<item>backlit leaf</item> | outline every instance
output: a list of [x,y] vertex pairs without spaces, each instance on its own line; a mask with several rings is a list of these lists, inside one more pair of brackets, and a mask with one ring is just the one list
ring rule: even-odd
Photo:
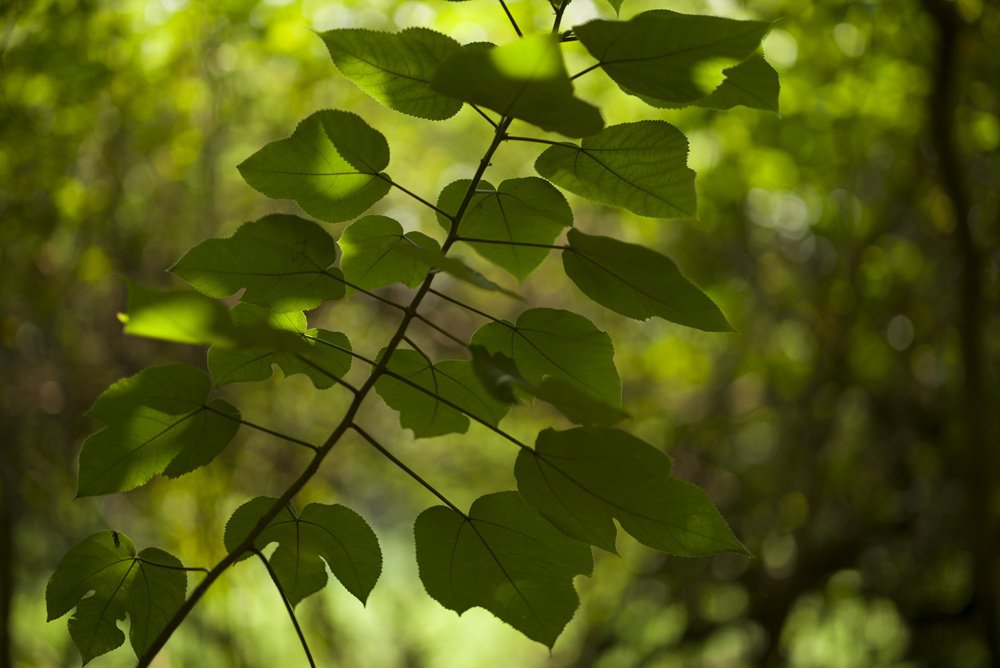
[[673,261],[657,252],[646,247],[627,243],[608,237],[587,235],[572,229],[569,234],[569,247],[563,251],[563,262],[566,273],[581,291],[596,302],[620,314],[639,320],[657,316],[675,323],[707,331],[732,331],[731,327],[719,309],[708,296],[682,275]]
[[339,240],[342,251],[341,268],[347,281],[364,289],[372,290],[399,282],[411,287],[419,286],[426,274],[428,266],[425,262],[400,250],[401,247],[417,247],[425,250],[433,256],[440,255],[440,247],[435,240],[419,232],[413,231],[404,234],[402,226],[397,221],[384,216],[365,216],[349,225]]
[[573,137],[583,137],[599,131],[604,123],[597,108],[575,97],[556,36],[538,33],[502,46],[484,48],[478,45],[468,46],[444,59],[431,83],[434,89],[452,97],[489,108],[503,115],[518,118],[544,129]]
[[[544,260],[550,249],[541,246],[551,244],[564,228],[572,226],[573,218],[572,211],[562,194],[545,180],[535,177],[505,180],[496,190],[488,181],[481,181],[461,220],[460,233],[462,237],[490,240],[498,243],[485,243],[467,242],[478,254],[505,269],[521,281]],[[440,195],[436,206],[449,213],[456,214],[471,181],[461,180],[449,184]],[[439,215],[439,222],[447,231],[451,225],[451,220]],[[540,244],[537,247],[518,244]]]
[[[402,427],[411,429],[416,437],[429,437],[452,433],[463,433],[468,429],[469,419],[463,412],[471,414],[494,426],[507,414],[507,406],[489,393],[478,379],[470,361],[458,360],[446,360],[433,364],[416,350],[395,350],[388,366],[389,375],[381,376],[375,386],[376,391],[389,406],[399,412]],[[458,410],[449,403],[463,410]]]
[[667,10],[653,10],[641,13],[627,21],[594,20],[574,28],[574,32],[581,42],[599,62],[602,69],[626,92],[677,105],[695,102],[710,94],[717,83],[706,85],[699,81],[706,73],[698,66],[716,64],[716,77],[708,76],[710,80],[720,79],[724,61],[743,61],[756,51],[771,24],[755,21],[741,21],[718,17],[682,14]]
[[210,384],[208,376],[201,370],[180,364],[147,368],[133,376],[118,381],[102,393],[87,414],[107,426],[85,440],[80,456],[78,497],[130,490],[143,484],[159,473],[175,478],[209,463],[229,444],[239,427],[240,414],[236,408],[221,399],[209,400]]
[[692,217],[696,215],[695,173],[687,167],[688,141],[681,132],[667,122],[650,120],[608,127],[597,134],[583,139],[580,145],[562,144],[549,147],[536,160],[535,167],[539,174],[571,192],[591,200],[625,208],[639,215],[666,218]]
[[70,549],[59,563],[46,588],[47,620],[52,621],[77,608],[69,622],[70,634],[85,663],[122,645],[125,637],[118,625],[127,615],[130,623],[129,638],[136,655],[141,656],[184,602],[188,579],[181,562],[169,553],[156,548],[147,548],[137,553],[133,543],[126,535],[104,530],[85,539]]
[[705,98],[696,102],[698,106],[714,109],[724,110],[740,105],[753,108],[777,112],[780,86],[778,74],[761,54],[755,54],[743,62],[723,71],[725,78],[722,84]]
[[411,260],[429,269],[436,269],[449,275],[461,281],[485,290],[502,293],[515,298],[519,298],[517,294],[502,287],[471,267],[459,258],[444,254],[439,250],[430,246],[408,245],[399,244],[395,248],[395,254]]
[[251,325],[266,321],[268,326],[298,335],[305,346],[291,350],[281,347],[263,345],[231,348],[214,346],[208,350],[208,367],[217,385],[221,386],[229,383],[267,380],[272,374],[272,365],[277,364],[286,376],[305,374],[317,389],[329,388],[335,384],[334,378],[341,378],[349,372],[352,362],[350,342],[343,333],[309,328],[303,312],[272,313],[251,304],[239,304],[230,312],[234,323]]
[[337,110],[324,110],[313,114],[301,122],[290,138],[270,143],[238,166],[239,171],[248,184],[269,197],[294,200],[308,213],[327,222],[339,222],[359,216],[387,194],[391,186],[389,178],[382,171],[389,163],[389,148],[384,136],[372,128],[356,114]]
[[418,117],[434,120],[448,119],[458,112],[462,105],[461,101],[439,93],[430,87],[430,81],[441,61],[447,56],[460,50],[461,45],[450,37],[426,28],[413,27],[394,34],[362,29],[339,29],[320,33],[333,61],[341,73],[382,103],[395,110]]
[[564,431],[544,430],[539,434],[534,451],[522,450],[518,455],[515,470],[519,490],[524,499],[568,536],[615,552],[616,531],[613,520],[617,520],[628,533],[649,547],[680,556],[701,556],[723,551],[747,553],[704,491],[671,475],[671,460],[656,448],[625,432],[608,428],[585,427]]
[[614,360],[614,347],[610,337],[582,316],[569,311],[545,308],[524,310],[515,323],[493,322],[482,326],[472,337],[471,344],[481,346],[490,352],[498,352],[510,357],[527,380],[536,384],[541,383],[544,376],[550,376],[574,383],[584,391],[614,407],[621,405],[621,382]]
[[449,609],[461,613],[472,607],[482,607],[534,640],[551,647],[576,610],[579,601],[573,585],[573,576],[592,573],[592,557],[589,547],[558,532],[523,501],[516,492],[501,492],[477,498],[466,517],[445,506],[432,507],[421,513],[415,523],[417,561],[421,579],[429,595]]
[[[364,603],[381,573],[382,557],[377,537],[364,519],[354,511],[342,505],[311,503],[296,515],[287,507],[283,508],[256,539],[253,546],[261,551],[270,543],[277,542],[278,546],[268,560],[276,574],[283,592],[293,606],[308,596],[324,588],[327,581],[326,564],[347,590]],[[271,497],[257,497],[240,506],[227,522],[224,538],[226,549],[232,551],[239,546],[262,517],[279,500]],[[242,559],[252,556],[248,552]]]
[[225,297],[245,288],[241,301],[267,307],[278,312],[311,309],[327,301],[343,298],[345,292],[340,271],[331,267],[337,259],[337,249],[333,239],[317,223],[289,215],[270,215],[256,221],[245,223],[230,238],[206,240],[192,248],[170,270],[205,294],[217,298]]

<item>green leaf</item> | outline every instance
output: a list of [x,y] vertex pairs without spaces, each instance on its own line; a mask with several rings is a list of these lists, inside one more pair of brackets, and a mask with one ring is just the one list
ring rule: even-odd
[[217,344],[229,346],[236,345],[239,336],[224,305],[217,301],[194,292],[185,291],[149,289],[134,283],[129,283],[127,312],[118,316],[123,323],[126,334],[182,343],[201,345]]
[[256,221],[245,223],[229,238],[204,240],[185,254],[170,270],[206,295],[218,298],[229,296],[242,289],[241,301],[267,307],[277,312],[311,309],[327,301],[341,299],[345,293],[340,271],[331,267],[338,256],[335,241],[316,223],[290,215],[270,215]]
[[[564,196],[544,179],[529,177],[506,180],[496,190],[488,181],[481,181],[462,218],[460,232],[462,237],[485,239],[499,243],[467,242],[478,254],[502,267],[521,281],[549,255],[550,248],[520,245],[525,244],[550,245],[563,229],[573,225],[573,214]],[[437,205],[441,209],[454,215],[458,210],[471,181],[461,180],[449,184],[440,194]],[[446,230],[450,230],[451,220],[439,214],[438,221]]]
[[524,311],[513,325],[506,322],[491,322],[482,327],[472,336],[471,345],[481,346],[491,353],[500,353],[512,359],[523,376],[533,384],[541,383],[544,376],[551,376],[577,385],[584,391],[614,407],[621,406],[621,381],[614,362],[614,347],[610,337],[582,316],[565,310],[538,308]]
[[489,393],[481,384],[470,361],[448,360],[432,364],[426,357],[414,350],[396,350],[390,359],[388,370],[392,375],[383,375],[375,384],[376,391],[389,406],[399,412],[401,426],[412,430],[417,438],[467,432],[470,420],[464,413],[470,414],[495,427],[507,412],[507,406]]
[[501,492],[481,497],[474,502],[467,517],[446,506],[432,507],[421,513],[415,523],[416,553],[420,576],[429,595],[446,607],[459,613],[475,606],[484,608],[530,638],[551,647],[578,607],[578,599],[572,580],[578,574],[590,575],[592,568],[592,554],[585,544],[568,538],[556,530],[524,502],[516,492]]
[[[382,557],[377,537],[364,519],[354,511],[344,506],[313,503],[308,505],[296,516],[287,506],[274,518],[257,538],[254,545],[257,550],[261,550],[274,541],[279,545],[268,560],[276,574],[284,594],[293,606],[308,596],[323,589],[327,581],[325,563],[347,590],[364,603],[381,573]],[[271,497],[257,497],[240,506],[227,522],[224,537],[225,548],[231,552],[239,546],[262,517],[279,500]],[[241,560],[251,556],[248,552]]]
[[152,367],[117,382],[102,393],[87,414],[107,426],[85,440],[80,457],[78,497],[130,490],[147,482],[156,474],[164,473],[169,477],[177,477],[209,463],[229,444],[239,428],[240,414],[234,406],[220,399],[209,400],[210,380],[202,370],[180,364]]
[[[653,10],[638,14],[628,21],[595,20],[574,28],[574,32],[581,42],[599,62],[600,66],[626,93],[648,97],[675,105],[691,103],[704,98],[716,86],[700,84],[699,80],[706,75],[703,65],[713,66],[726,60],[742,61],[754,54],[771,24],[755,21],[741,21],[718,17],[681,14],[667,10]],[[721,78],[722,64],[714,67],[717,77],[707,77],[717,83]]]
[[563,262],[566,273],[581,291],[596,302],[618,313],[637,320],[643,320],[656,316],[675,323],[707,331],[733,331],[726,318],[708,296],[682,275],[672,260],[646,247],[623,242],[608,237],[587,235],[572,229],[569,234],[569,245],[563,253]]
[[780,86],[778,74],[761,54],[755,54],[743,62],[724,70],[725,78],[721,85],[705,98],[697,102],[697,106],[721,110],[729,109],[741,105],[746,107],[778,112]]
[[386,106],[406,114],[432,120],[443,120],[455,115],[463,105],[460,100],[439,93],[430,87],[430,81],[442,60],[462,48],[458,42],[440,33],[425,28],[413,27],[396,34],[360,29],[340,29],[320,33],[333,61],[341,73]]
[[688,141],[681,132],[666,122],[649,120],[608,127],[596,135],[583,139],[581,145],[561,144],[549,147],[536,160],[535,167],[539,174],[561,187],[589,200],[622,207],[642,216],[669,218],[695,217],[696,213],[695,172],[687,167]]
[[339,241],[342,251],[341,268],[347,281],[367,290],[373,290],[398,282],[416,288],[424,279],[428,267],[427,263],[400,249],[406,247],[421,248],[433,255],[440,254],[440,247],[435,240],[417,231],[404,233],[401,225],[393,219],[383,216],[364,216],[348,226]]
[[147,548],[137,553],[133,542],[125,535],[111,531],[105,531],[90,536],[71,548],[59,563],[46,588],[47,620],[53,621],[76,607],[76,612],[69,620],[70,634],[85,663],[122,645],[126,639],[116,623],[128,616],[130,621],[129,640],[137,656],[143,655],[186,598],[187,579],[182,563],[168,552],[155,548]]
[[522,450],[516,459],[515,470],[519,490],[523,498],[558,528],[569,536],[614,552],[616,533],[613,520],[617,520],[628,533],[649,547],[680,556],[702,556],[723,551],[747,553],[703,490],[672,476],[670,458],[649,444],[623,431],[607,428],[583,427],[565,431],[544,430],[539,434],[534,451]]
[[444,59],[430,84],[435,90],[470,103],[487,107],[503,115],[518,118],[544,129],[573,137],[583,137],[599,131],[603,126],[603,121],[597,108],[575,97],[556,36],[538,33],[506,45],[484,48],[479,45],[470,45]]
[[313,114],[299,124],[291,137],[267,145],[237,167],[249,185],[271,198],[295,200],[306,212],[328,222],[340,222],[360,215],[386,195],[391,187],[389,177],[381,172],[389,163],[389,148],[384,136],[372,128],[356,114],[337,110],[324,110]]
[[271,346],[256,346],[233,348],[214,346],[208,350],[208,367],[218,386],[236,382],[246,382],[266,380],[272,376],[272,365],[277,364],[287,377],[298,373],[306,375],[317,389],[329,388],[335,384],[334,378],[342,378],[350,369],[352,362],[350,342],[343,333],[308,328],[305,315],[301,312],[273,313],[250,304],[239,304],[230,312],[234,323],[238,325],[255,325],[265,321],[269,327],[290,332],[299,336],[305,345],[303,350],[289,350],[283,347]]
[[487,278],[458,258],[445,255],[441,251],[429,246],[405,245],[399,244],[395,249],[396,254],[409,259],[429,269],[437,269],[459,280],[482,289],[495,292],[500,292],[514,298],[519,299],[519,295],[506,289]]

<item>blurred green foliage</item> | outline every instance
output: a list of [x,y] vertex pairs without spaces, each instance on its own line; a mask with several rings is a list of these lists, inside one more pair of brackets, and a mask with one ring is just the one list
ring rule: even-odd
[[[619,558],[600,554],[594,579],[577,579],[585,604],[551,655],[477,609],[457,619],[423,594],[412,559],[412,519],[430,500],[365,450],[345,444],[300,502],[348,500],[372,521],[386,553],[385,573],[366,608],[335,587],[302,604],[300,618],[323,665],[380,666],[819,666],[990,665],[989,648],[973,598],[976,535],[985,531],[995,547],[1000,502],[995,491],[971,514],[963,403],[959,277],[964,265],[928,125],[938,33],[920,0],[793,2],[786,0],[683,0],[670,9],[777,21],[764,51],[782,77],[781,116],[752,112],[662,111],[692,138],[690,166],[698,172],[699,221],[664,223],[574,201],[580,226],[667,249],[684,272],[721,304],[738,334],[705,334],[658,322],[628,328],[590,304],[573,305],[613,334],[635,433],[671,453],[678,475],[704,486],[756,558],[723,555],[702,561],[662,557],[622,537]],[[355,110],[410,154],[392,160],[420,165],[408,187],[430,197],[455,178],[467,177],[488,129],[468,108],[447,125],[402,120],[338,77],[314,29],[438,26],[464,41],[507,41],[515,36],[493,3],[284,0],[13,0],[0,7],[0,355],[3,442],[0,451],[0,599],[10,607],[8,660],[19,666],[73,665],[77,660],[63,622],[45,625],[42,590],[60,555],[82,536],[111,527],[207,566],[223,553],[221,530],[228,515],[250,496],[279,492],[302,465],[302,456],[246,435],[215,464],[182,480],[104,499],[73,499],[79,443],[96,426],[82,416],[98,393],[116,379],[168,358],[204,364],[200,350],[122,337],[115,313],[124,306],[124,278],[164,286],[164,270],[194,244],[277,208],[243,184],[234,166],[320,108]],[[1000,365],[1000,63],[991,49],[1000,42],[1000,10],[983,0],[948,3],[961,16],[954,125],[975,239],[985,258],[981,280],[983,406],[997,407]],[[278,599],[263,573],[247,564],[223,577],[169,646],[164,665],[281,666],[299,651]],[[461,506],[478,487],[510,488],[512,454],[484,433],[475,450],[448,437],[415,443],[393,424],[381,424],[382,438],[419,457]],[[247,416],[306,438],[320,439],[344,406],[343,395],[311,392],[308,379],[296,377],[233,392]],[[388,326],[375,304],[350,303],[315,316],[377,343]],[[557,306],[577,297],[544,269],[523,287],[534,305]],[[491,181],[528,174],[536,150],[512,145],[489,172]],[[378,205],[410,229],[436,224],[402,197]],[[546,23],[547,3],[515,0],[509,4],[522,26]],[[580,97],[600,98],[612,83],[596,73],[577,80]],[[477,324],[443,302],[439,318],[464,335]],[[575,0],[563,25],[581,22],[608,8]],[[995,410],[985,417],[988,449],[1000,441]],[[526,416],[518,425],[528,440],[549,421]],[[608,107],[608,123],[630,119],[627,100]],[[129,665],[128,650],[119,650],[94,665]],[[654,4],[630,0],[621,7],[625,19]],[[570,72],[586,61],[576,45],[569,49]]]

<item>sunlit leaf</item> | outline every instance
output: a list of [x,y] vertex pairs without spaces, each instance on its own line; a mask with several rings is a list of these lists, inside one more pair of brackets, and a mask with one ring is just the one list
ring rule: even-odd
[[250,304],[238,304],[230,313],[236,325],[254,325],[263,321],[273,328],[290,332],[299,336],[305,346],[293,350],[272,345],[229,347],[214,346],[208,350],[208,367],[217,385],[266,380],[272,376],[272,366],[277,364],[286,376],[305,374],[317,389],[329,388],[335,384],[335,378],[341,378],[349,372],[352,362],[350,342],[343,333],[309,328],[303,312],[273,313]]
[[[552,243],[562,230],[573,223],[572,211],[562,194],[545,180],[535,177],[504,180],[496,190],[487,180],[480,181],[461,221],[459,232],[462,237],[490,240],[497,243],[467,242],[478,254],[502,267],[521,281],[547,257],[550,249],[543,247]],[[467,179],[450,183],[440,194],[437,206],[450,214],[456,214],[471,182]],[[439,223],[446,229],[450,229],[451,219],[438,215]],[[540,244],[534,246],[520,244]]]
[[539,174],[571,192],[591,200],[625,208],[639,215],[666,218],[692,217],[696,215],[695,173],[687,167],[688,141],[681,132],[667,122],[651,120],[612,126],[582,140],[581,145],[561,144],[549,147],[536,160],[535,167]]
[[551,647],[576,610],[579,601],[573,585],[573,576],[592,572],[592,557],[589,547],[558,532],[523,501],[516,492],[501,492],[481,497],[474,502],[467,517],[446,506],[431,507],[420,514],[415,525],[417,560],[421,579],[428,593],[445,607],[460,613],[472,607],[482,607],[534,640]]
[[198,293],[187,291],[150,289],[131,282],[128,286],[128,305],[125,314],[120,314],[119,319],[123,322],[125,334],[198,345],[236,345],[237,335],[227,309],[222,303]]
[[397,221],[384,216],[365,216],[352,223],[338,241],[342,249],[341,268],[347,281],[363,289],[372,290],[398,282],[414,288],[426,277],[428,264],[412,255],[400,250],[401,246],[422,248],[434,257],[440,255],[440,247],[435,240],[419,232],[413,231],[404,234],[402,226]]
[[448,119],[458,112],[462,105],[461,101],[439,93],[430,87],[430,81],[442,60],[447,56],[460,50],[461,44],[449,37],[427,28],[413,27],[394,34],[362,29],[339,29],[320,33],[333,61],[341,73],[382,103],[395,110],[418,117],[434,120]]
[[[641,13],[627,21],[596,20],[574,27],[574,34],[598,61],[602,69],[627,93],[645,96],[676,105],[695,102],[709,94],[722,78],[721,71],[726,61],[743,61],[756,51],[771,24],[755,21],[740,21],[718,17],[682,14],[667,10],[653,10]],[[698,66],[718,63],[715,83],[708,85],[698,82],[705,74]]]
[[147,548],[137,553],[133,542],[125,535],[109,530],[92,535],[71,548],[59,563],[46,588],[47,619],[52,621],[77,608],[69,622],[70,634],[85,663],[122,645],[126,638],[117,625],[128,616],[130,644],[138,657],[142,655],[182,604],[186,596],[187,578],[181,562],[169,553],[156,548]]
[[599,131],[604,123],[597,108],[575,97],[556,36],[538,33],[503,46],[484,48],[477,45],[468,46],[444,59],[431,83],[434,89],[452,97],[489,108],[503,115],[522,119],[543,129],[574,137],[583,137]]
[[325,110],[313,114],[299,124],[290,138],[268,144],[239,165],[239,171],[248,184],[269,197],[294,200],[308,213],[328,222],[340,222],[360,215],[387,194],[391,186],[388,178],[382,171],[389,163],[389,148],[384,136],[372,128],[356,114],[337,110]]
[[170,270],[207,295],[222,298],[245,288],[241,301],[267,307],[275,311],[299,311],[313,308],[327,301],[342,298],[345,293],[340,271],[332,267],[337,257],[337,249],[333,239],[316,223],[290,215],[270,215],[256,221],[245,223],[230,238],[206,240],[192,248]]
[[563,262],[566,273],[581,291],[596,302],[616,312],[631,318],[642,320],[655,316],[683,325],[707,331],[731,331],[732,328],[720,310],[708,296],[682,275],[674,262],[665,256],[646,247],[627,243],[608,237],[587,235],[572,229],[569,234],[569,246],[563,253]]
[[87,414],[107,426],[85,440],[80,456],[79,485],[78,496],[85,496],[124,491],[140,486],[159,473],[174,478],[209,463],[229,444],[239,427],[240,414],[235,407],[220,399],[209,400],[210,384],[208,376],[201,370],[180,364],[147,368],[133,376],[118,381],[102,393]]
[[671,461],[666,455],[644,441],[618,429],[587,427],[564,431],[544,430],[539,434],[534,451],[522,450],[518,455],[515,470],[519,490],[524,499],[568,536],[615,552],[616,531],[613,520],[617,520],[628,533],[649,547],[680,556],[701,556],[724,551],[747,553],[704,491],[671,475]]
[[[308,596],[324,588],[327,581],[326,564],[346,589],[364,603],[381,573],[382,557],[377,537],[364,519],[354,511],[342,505],[311,503],[296,515],[287,507],[283,508],[255,540],[254,547],[259,551],[274,541],[279,545],[269,559],[285,595],[293,606]],[[263,516],[279,500],[271,497],[257,497],[240,506],[227,522],[224,538],[226,549],[232,551],[240,545]],[[248,552],[242,559],[251,556]]]
[[503,322],[492,322],[481,327],[472,337],[471,344],[482,346],[490,352],[498,352],[510,357],[527,380],[536,384],[541,383],[544,376],[550,376],[577,384],[580,388],[613,407],[621,405],[621,382],[614,360],[614,347],[610,337],[582,316],[565,310],[538,308],[524,311],[514,324]]
[[382,376],[375,385],[376,391],[389,406],[400,413],[400,426],[413,430],[415,437],[429,437],[452,433],[463,433],[468,429],[469,419],[464,413],[470,414],[491,425],[496,425],[507,412],[507,406],[489,393],[478,379],[471,362],[462,360],[446,360],[433,364],[415,350],[397,350],[393,354],[388,367],[389,375]]

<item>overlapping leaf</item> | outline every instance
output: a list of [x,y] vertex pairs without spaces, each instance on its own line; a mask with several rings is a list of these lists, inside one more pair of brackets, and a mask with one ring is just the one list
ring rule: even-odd
[[433,257],[440,256],[440,247],[434,239],[415,231],[404,233],[401,225],[393,219],[383,216],[365,216],[349,225],[339,240],[342,251],[341,268],[347,281],[363,289],[372,290],[398,282],[416,288],[426,275],[428,264],[420,258],[405,252],[406,247],[422,248]]
[[241,347],[226,347],[214,346],[208,350],[208,367],[218,386],[238,382],[262,381],[271,378],[275,364],[287,375],[305,374],[318,390],[334,386],[336,378],[341,378],[349,372],[352,362],[350,342],[344,334],[309,327],[303,312],[272,313],[250,304],[238,304],[231,312],[232,321],[238,326],[247,325],[252,326],[264,322],[271,328],[292,333],[298,336],[303,345],[291,349],[286,346],[266,345],[253,345]]
[[449,118],[458,112],[462,105],[461,101],[431,89],[430,81],[442,60],[461,49],[461,45],[453,39],[435,31],[424,28],[414,27],[395,34],[362,29],[339,29],[320,33],[333,61],[341,73],[386,106],[406,114],[433,120],[441,120]]
[[494,292],[500,292],[512,297],[518,298],[517,294],[504,288],[471,267],[459,258],[447,255],[429,245],[425,246],[405,244],[400,244],[395,247],[395,254],[424,266],[427,269],[435,269],[445,273],[461,281],[482,289]]
[[126,638],[116,623],[128,616],[130,621],[129,640],[137,656],[143,655],[171,617],[182,605],[186,596],[187,579],[181,562],[169,553],[156,548],[147,548],[137,553],[133,542],[125,535],[110,531],[104,531],[90,536],[71,548],[59,563],[46,588],[47,619],[52,621],[77,608],[69,622],[70,634],[85,663],[122,645]]
[[535,167],[539,174],[571,192],[594,201],[622,207],[642,216],[668,218],[691,217],[696,216],[695,173],[687,167],[688,142],[681,132],[667,122],[650,120],[608,127],[597,134],[583,139],[580,145],[562,144],[549,147],[536,160]]
[[779,97],[780,87],[778,74],[761,54],[755,54],[743,62],[724,70],[725,78],[721,85],[705,98],[696,102],[698,106],[714,109],[723,110],[742,105],[747,107],[777,112],[779,108]]
[[492,109],[503,115],[522,119],[543,129],[574,137],[583,137],[599,131],[604,123],[597,108],[575,97],[556,36],[538,33],[503,46],[483,48],[478,45],[470,45],[444,59],[431,82],[433,89],[450,96]]
[[85,441],[81,452],[78,496],[86,496],[130,490],[143,484],[159,473],[175,478],[209,463],[229,444],[239,427],[240,414],[235,407],[221,399],[209,399],[210,383],[208,376],[201,370],[180,364],[148,368],[133,376],[118,381],[102,393],[87,415],[107,425]]
[[332,267],[338,255],[335,241],[316,223],[290,215],[270,215],[256,221],[245,223],[230,238],[206,240],[192,248],[170,270],[205,294],[217,298],[229,296],[243,288],[242,301],[266,307],[278,312],[310,309],[328,301],[342,298],[345,292],[340,270]]
[[546,376],[536,383],[530,381],[520,374],[513,360],[502,353],[490,353],[480,346],[474,345],[470,347],[473,357],[473,369],[488,392],[502,402],[513,403],[516,399],[514,393],[516,389],[550,404],[574,423],[588,425],[612,425],[628,417],[626,413],[596,397],[577,383],[560,377]]
[[610,337],[582,316],[569,311],[545,308],[525,310],[514,324],[503,322],[491,322],[482,327],[472,336],[471,345],[481,346],[491,353],[500,353],[512,359],[518,371],[531,383],[538,384],[548,375],[577,385],[584,391],[614,407],[621,406],[621,381],[614,362],[614,347]]
[[544,430],[539,434],[534,451],[521,450],[514,468],[519,490],[523,498],[566,535],[615,552],[615,520],[636,539],[651,548],[682,556],[701,556],[723,551],[746,552],[704,491],[671,475],[671,462],[667,456],[642,440],[617,429],[586,427],[564,431]]
[[[354,511],[342,505],[308,504],[297,516],[287,506],[273,519],[254,542],[254,548],[261,550],[274,541],[279,545],[269,559],[283,592],[293,606],[308,596],[324,588],[327,581],[326,564],[346,589],[364,603],[381,573],[382,557],[377,537],[364,519]],[[279,500],[268,497],[257,497],[240,506],[227,522],[224,539],[226,549],[232,551],[240,545],[263,516]]]
[[291,137],[268,144],[239,165],[238,169],[248,184],[269,197],[294,200],[308,213],[328,222],[340,222],[360,215],[387,194],[391,186],[389,178],[382,171],[389,163],[389,148],[384,136],[372,128],[356,114],[337,110],[324,110],[313,114],[299,124]]
[[463,433],[468,429],[469,419],[464,413],[470,414],[491,425],[496,425],[507,412],[507,406],[488,393],[477,377],[470,361],[450,360],[433,363],[415,350],[397,350],[393,354],[387,369],[391,375],[383,375],[375,385],[376,391],[389,406],[399,412],[401,426],[413,430],[415,437],[430,437],[453,433]]
[[594,20],[574,28],[574,32],[581,42],[598,61],[602,69],[627,93],[640,95],[677,106],[695,102],[710,94],[715,85],[705,86],[698,79],[706,73],[699,71],[699,66],[727,60],[740,62],[748,58],[759,48],[761,40],[770,28],[768,23],[753,21],[741,21],[719,17],[682,14],[667,10],[653,10],[638,14],[628,21]]
[[474,502],[467,517],[446,506],[431,507],[419,515],[415,525],[417,561],[421,579],[428,593],[445,607],[460,613],[472,607],[482,607],[529,637],[550,647],[572,617],[579,602],[572,582],[575,575],[592,573],[592,557],[589,547],[558,532],[523,501],[516,492],[502,492],[481,497]]
[[566,273],[581,291],[596,302],[616,312],[631,318],[642,320],[655,316],[683,325],[707,331],[732,331],[731,327],[719,309],[709,297],[681,274],[675,263],[664,255],[643,246],[622,242],[609,237],[587,235],[572,229],[568,235],[569,245],[563,252],[563,262]]
[[[484,180],[480,182],[462,218],[459,231],[462,237],[487,240],[495,243],[467,242],[478,254],[502,267],[522,281],[548,256],[549,250],[543,246],[552,243],[565,227],[573,226],[572,211],[562,194],[545,180],[535,177],[504,180],[497,189]],[[450,183],[440,194],[437,207],[451,214],[456,214],[471,182],[467,179]],[[451,220],[439,215],[439,223],[446,229],[450,229]]]

